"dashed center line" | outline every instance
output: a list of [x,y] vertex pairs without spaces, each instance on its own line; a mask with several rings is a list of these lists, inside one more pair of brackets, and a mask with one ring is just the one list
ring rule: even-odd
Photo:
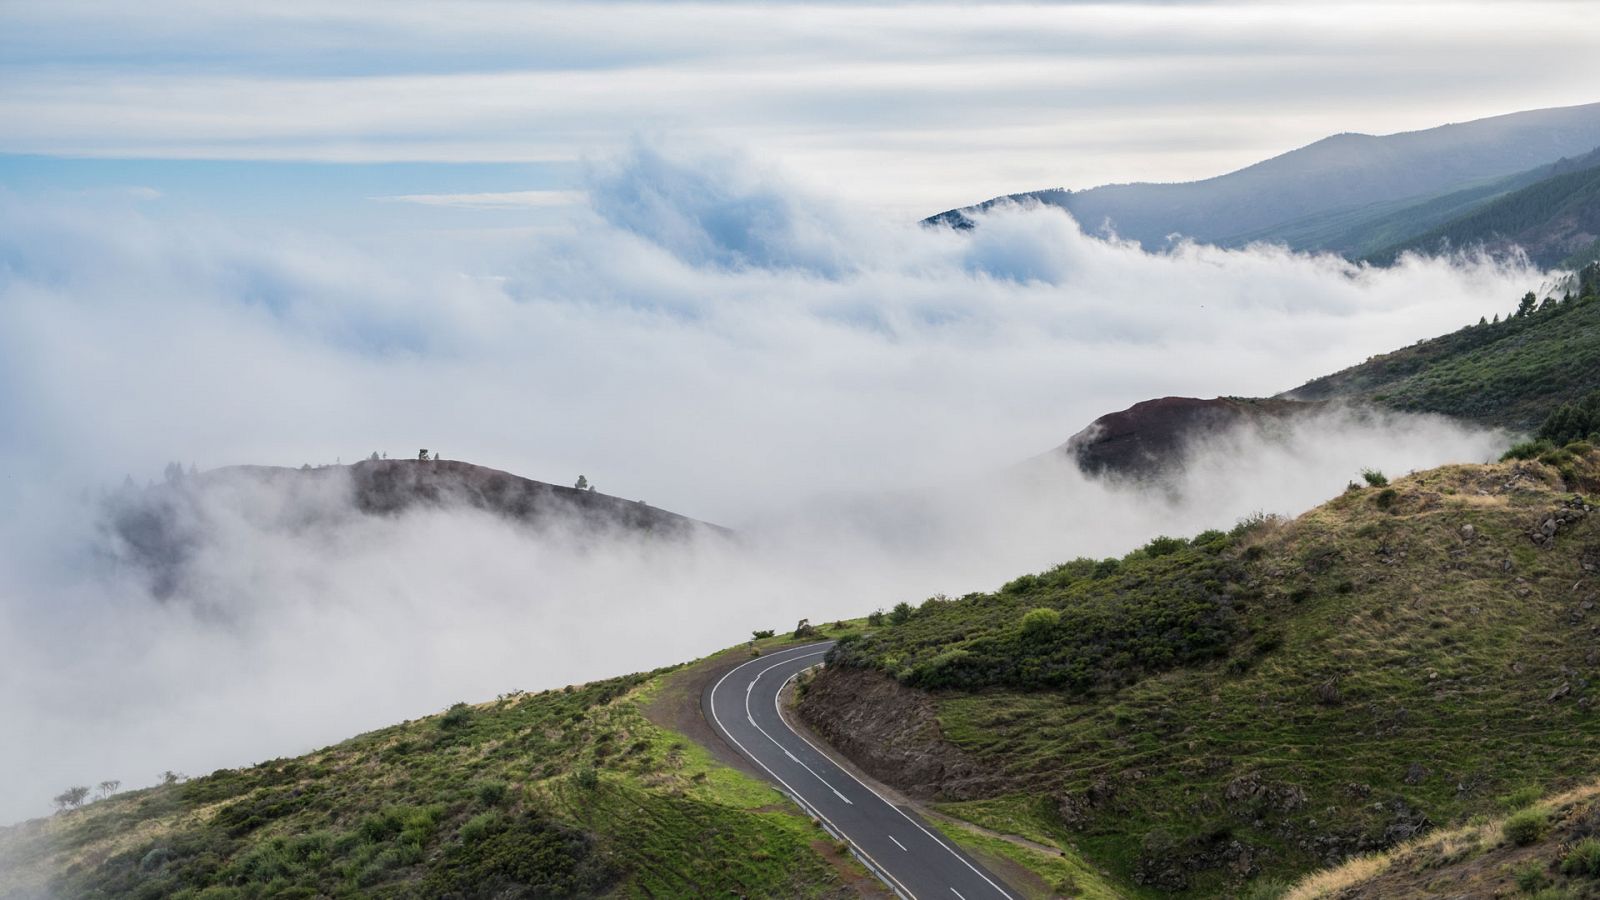
[[949,889],[961,900],[965,900],[964,896],[958,891],[953,887]]
[[889,839],[893,842],[903,851],[907,851],[907,848],[892,835],[888,835]]

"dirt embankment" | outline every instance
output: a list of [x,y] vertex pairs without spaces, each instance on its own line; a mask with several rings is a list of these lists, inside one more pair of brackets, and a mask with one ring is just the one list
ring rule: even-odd
[[868,774],[915,799],[964,800],[993,795],[1003,788],[996,776],[984,770],[967,755],[943,739],[930,695],[903,686],[878,671],[831,666],[820,669],[808,684],[796,708],[805,723]]

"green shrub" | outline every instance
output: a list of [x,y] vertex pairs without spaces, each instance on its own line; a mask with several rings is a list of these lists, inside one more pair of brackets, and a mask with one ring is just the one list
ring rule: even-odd
[[877,609],[867,615],[866,620],[868,627],[880,627],[884,624],[885,616],[883,609]]
[[908,621],[913,617],[915,610],[908,602],[902,601],[894,606],[889,615],[889,621],[891,625],[902,625]]
[[1149,557],[1157,557],[1169,555],[1189,546],[1189,541],[1180,538],[1176,538],[1162,535],[1151,540],[1142,548]]
[[1032,638],[1037,638],[1049,633],[1059,624],[1061,617],[1059,612],[1046,606],[1028,610],[1021,618],[1021,626],[1023,634]]
[[1546,874],[1546,866],[1537,860],[1530,860],[1514,870],[1513,877],[1515,882],[1520,890],[1531,894],[1549,885],[1550,881]]
[[585,767],[577,771],[575,776],[575,780],[578,786],[586,790],[593,790],[599,787],[599,777],[597,771],[592,767]]
[[498,807],[505,802],[509,794],[509,787],[504,781],[488,781],[480,784],[476,792],[478,802],[485,807]]
[[1527,460],[1534,459],[1553,449],[1554,445],[1547,440],[1539,439],[1515,444],[1500,457],[1500,461]]
[[1387,486],[1389,482],[1386,476],[1379,470],[1372,468],[1365,468],[1360,473],[1365,482],[1370,486],[1377,487]]
[[1514,790],[1497,798],[1499,804],[1510,813],[1527,808],[1538,802],[1544,795],[1544,790],[1540,785],[1530,784]]
[[450,706],[439,722],[441,728],[449,730],[458,729],[468,724],[473,718],[473,709],[464,702],[458,702]]
[[1398,499],[1398,492],[1392,488],[1385,488],[1375,496],[1374,501],[1378,508],[1386,510],[1393,506],[1394,502]]
[[763,630],[756,630],[752,631],[752,637],[756,640],[771,638],[775,635],[775,629],[765,629]]
[[498,811],[487,811],[474,816],[461,826],[458,833],[462,843],[467,844],[477,843],[492,833],[498,830],[503,818]]
[[1513,814],[1504,821],[1502,828],[1502,833],[1506,839],[1518,846],[1527,846],[1536,842],[1544,835],[1548,822],[1548,814],[1543,809],[1529,808]]
[[1582,840],[1572,847],[1562,861],[1561,871],[1569,876],[1592,877],[1600,877],[1600,840],[1590,837]]

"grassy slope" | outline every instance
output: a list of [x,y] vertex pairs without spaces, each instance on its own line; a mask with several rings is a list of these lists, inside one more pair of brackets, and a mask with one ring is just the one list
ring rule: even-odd
[[688,671],[682,667],[537,694],[520,694],[375,731],[310,754],[124,794],[71,812],[0,831],[0,897],[27,897],[47,888],[62,896],[198,897],[427,896],[853,896],[865,873],[841,859],[828,837],[768,785],[714,761],[702,747],[648,720],[642,710],[662,692],[682,690]]
[[[1133,897],[1177,890],[1196,896],[1236,896],[1253,886],[1264,888],[1356,852],[1386,846],[1419,829],[1495,809],[1499,796],[1531,783],[1557,785],[1591,778],[1600,768],[1600,721],[1592,711],[1589,681],[1598,673],[1594,568],[1600,565],[1600,514],[1565,527],[1549,548],[1536,545],[1527,532],[1573,496],[1554,468],[1531,463],[1447,467],[1407,477],[1391,487],[1354,490],[1286,525],[1260,527],[1221,542],[1215,536],[1155,558],[1139,551],[1109,573],[1069,566],[992,594],[927,605],[908,620],[848,644],[839,661],[882,668],[913,684],[961,684],[933,691],[943,736],[1011,784],[988,798],[941,805],[941,809],[992,829],[1060,846],[1113,873]],[[1229,622],[1218,650],[1188,660],[1141,655],[1141,644],[1187,626],[1162,619],[1162,602],[1188,607],[1208,596],[1216,620]],[[1051,682],[1053,646],[1098,653],[1095,679]],[[1063,614],[1055,631],[1026,636],[1022,616],[1040,606]],[[1588,490],[1600,485],[1600,455],[1570,469]],[[1084,630],[1082,622],[1120,621],[1113,631]]]
[[1370,359],[1359,365],[1313,381],[1283,396],[1314,401],[1336,398],[1368,399],[1401,411],[1439,413],[1491,425],[1531,431],[1553,407],[1600,388],[1600,298],[1586,296],[1525,317],[1471,327]]
[[[1533,801],[1526,790],[1507,797],[1505,815],[1481,816],[1458,828],[1443,829],[1383,853],[1368,855],[1305,877],[1284,894],[1285,900],[1397,900],[1444,896],[1475,897],[1537,896],[1541,900],[1575,900],[1600,896],[1600,794],[1600,783],[1591,783]],[[1517,823],[1534,822],[1532,830],[1518,831]]]

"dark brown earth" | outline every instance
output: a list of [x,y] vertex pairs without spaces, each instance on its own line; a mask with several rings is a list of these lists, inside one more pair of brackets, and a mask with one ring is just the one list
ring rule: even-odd
[[917,800],[964,800],[991,796],[1003,790],[1003,784],[942,737],[931,696],[902,686],[892,678],[874,670],[827,667],[812,677],[797,708],[801,721],[869,775]]
[[1323,404],[1281,399],[1164,397],[1137,403],[1127,409],[1101,416],[1055,451],[1071,457],[1086,474],[1142,479],[1157,477],[1178,468],[1192,442],[1240,426],[1262,426],[1323,409]]

